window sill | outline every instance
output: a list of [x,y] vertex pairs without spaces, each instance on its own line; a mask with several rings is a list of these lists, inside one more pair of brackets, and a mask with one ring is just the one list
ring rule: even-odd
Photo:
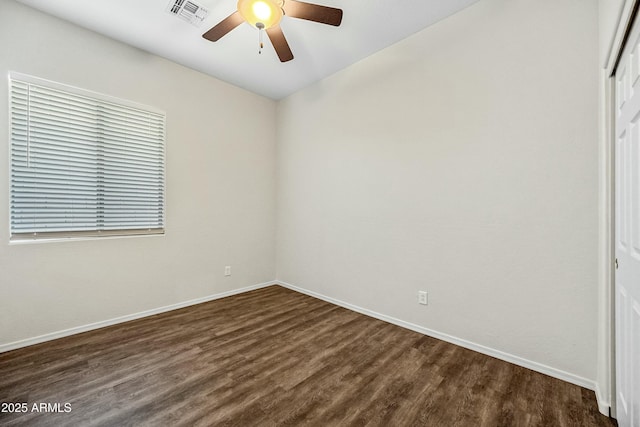
[[48,243],[60,243],[84,241],[94,241],[118,239],[144,238],[165,237],[166,233],[143,234],[121,235],[113,235],[98,237],[92,236],[80,237],[82,236],[74,237],[57,237],[47,238],[21,239],[9,240],[9,246],[18,245],[45,244]]

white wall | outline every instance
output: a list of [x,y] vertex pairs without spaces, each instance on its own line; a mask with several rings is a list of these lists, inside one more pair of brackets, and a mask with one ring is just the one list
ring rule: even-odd
[[[598,26],[597,0],[485,0],[282,101],[278,106],[277,247],[277,279],[332,298],[519,357],[569,375],[575,380],[593,386],[596,379],[598,303]],[[429,306],[418,306],[416,294],[420,288],[429,292]]]
[[[33,244],[9,244],[8,207],[0,211],[0,263],[0,345],[48,333],[147,310],[272,280],[274,276],[275,200],[275,103],[220,81],[51,17],[9,0],[0,0],[0,77],[12,70],[157,107],[167,112],[167,191],[166,236]],[[2,81],[0,88],[0,199],[6,207],[9,199],[7,83]],[[224,278],[224,265],[233,266],[233,276]]]
[[598,0],[599,48],[600,65],[602,69],[606,66],[605,62],[610,56],[612,48],[612,44],[618,25],[621,14],[627,2],[630,9],[632,2],[625,0]]

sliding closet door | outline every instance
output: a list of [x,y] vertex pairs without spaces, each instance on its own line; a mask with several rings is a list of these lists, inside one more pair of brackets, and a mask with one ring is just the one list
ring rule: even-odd
[[620,427],[640,427],[640,24],[636,18],[616,72],[616,101],[615,150],[616,154],[615,167],[615,219],[616,223],[615,240],[615,251],[616,259],[615,282],[616,362],[616,391],[617,417]]

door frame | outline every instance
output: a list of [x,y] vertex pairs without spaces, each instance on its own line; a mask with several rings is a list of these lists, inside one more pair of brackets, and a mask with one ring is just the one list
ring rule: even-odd
[[606,415],[616,417],[615,314],[615,204],[615,80],[615,72],[631,27],[640,7],[640,0],[623,0],[613,34],[606,35],[610,41],[600,72],[600,93],[599,122],[600,126],[599,161],[599,282],[598,314],[599,320],[596,395],[600,412]]

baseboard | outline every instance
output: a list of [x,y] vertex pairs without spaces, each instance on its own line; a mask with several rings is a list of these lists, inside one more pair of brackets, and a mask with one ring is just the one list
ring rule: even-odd
[[596,391],[596,382],[534,361],[533,361],[456,337],[411,323],[367,309],[293,285],[282,281],[275,281],[275,283],[287,288],[334,304],[354,311],[404,328],[435,338],[505,361],[509,362],[582,387]]
[[598,406],[599,412],[607,416],[611,416],[610,409],[611,411],[611,406],[610,399],[602,394],[601,390],[598,383],[596,381],[595,386],[595,393]]
[[566,381],[594,391],[598,402],[599,411],[605,415],[609,415],[610,402],[602,396],[597,383],[591,380],[501,351],[411,323],[320,294],[282,281],[276,280],[199,298],[149,310],[51,333],[6,344],[0,345],[0,353],[56,339],[105,327],[186,307],[274,285],[280,285],[287,288],[331,303],[377,319],[481,353]]
[[144,311],[111,319],[46,334],[35,337],[0,345],[0,353],[1,353],[64,337],[89,331],[133,320],[178,309],[230,296],[239,294],[277,284],[279,282],[272,281],[263,283],[203,297],[170,305]]

